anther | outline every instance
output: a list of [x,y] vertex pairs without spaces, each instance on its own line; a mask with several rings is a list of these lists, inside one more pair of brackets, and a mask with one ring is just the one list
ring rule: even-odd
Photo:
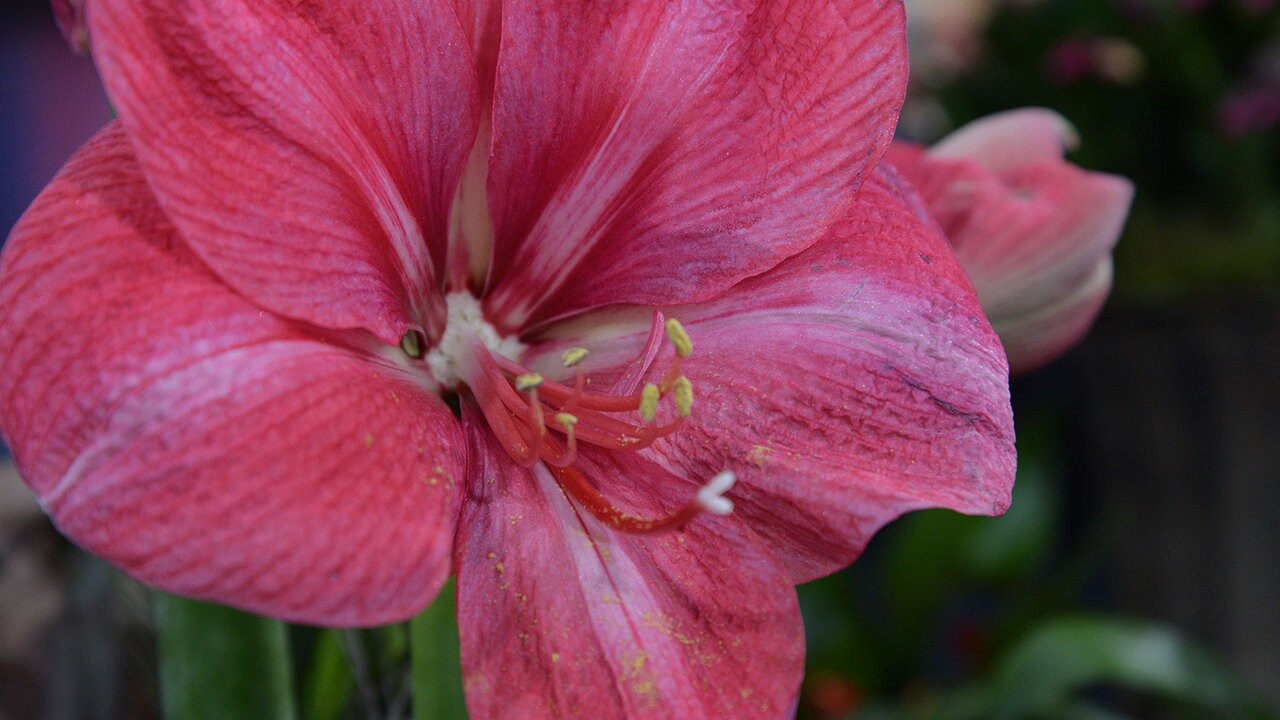
[[682,358],[688,357],[692,351],[692,342],[690,337],[678,320],[672,318],[666,320],[665,326],[668,337],[674,346],[678,356]]
[[424,339],[420,331],[412,329],[405,333],[400,342],[400,346],[403,352],[410,357],[417,359],[423,357],[423,349]]
[[579,422],[578,417],[570,413],[564,412],[560,412],[555,415],[555,421],[567,430],[570,429]]
[[567,368],[571,368],[576,366],[584,360],[588,356],[589,352],[586,348],[578,347],[573,347],[563,351],[562,356],[563,366]]
[[726,470],[713,477],[708,483],[698,490],[696,498],[698,504],[704,511],[716,515],[724,516],[732,513],[734,506],[733,501],[723,496],[736,484],[736,476],[732,471]]
[[647,423],[652,422],[656,416],[657,407],[660,397],[660,389],[655,383],[649,383],[644,386],[641,395],[641,401],[638,409],[643,421]]
[[691,382],[687,377],[682,375],[676,381],[674,385],[674,400],[681,418],[687,418],[691,415],[693,403],[693,391]]
[[515,378],[515,388],[519,391],[523,392],[532,390],[541,386],[545,381],[544,377],[536,373],[526,373]]

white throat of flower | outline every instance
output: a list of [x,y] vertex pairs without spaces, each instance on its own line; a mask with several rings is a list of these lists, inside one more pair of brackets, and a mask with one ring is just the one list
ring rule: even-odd
[[502,337],[493,326],[484,319],[480,302],[470,293],[458,292],[446,295],[447,315],[445,330],[438,344],[426,354],[425,359],[435,379],[444,387],[453,388],[463,383],[466,374],[464,364],[472,361],[471,343],[478,339],[491,353],[515,360],[527,347],[514,337]]

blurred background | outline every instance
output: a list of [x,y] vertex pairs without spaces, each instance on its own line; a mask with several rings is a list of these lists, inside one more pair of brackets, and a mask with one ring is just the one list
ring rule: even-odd
[[[1116,290],[1090,337],[1066,358],[1013,384],[1021,464],[1013,509],[1002,519],[980,519],[933,511],[909,516],[883,532],[853,569],[801,589],[810,646],[810,666],[799,712],[803,718],[1272,718],[1280,701],[1280,10],[1272,0],[909,0],[914,78],[900,133],[927,143],[975,117],[1014,107],[1042,104],[1073,121],[1084,141],[1072,161],[1133,179],[1139,190],[1128,229],[1117,250]],[[0,450],[0,720],[159,717],[148,593],[59,539]],[[58,166],[110,116],[90,62],[67,49],[43,0],[8,0],[0,18],[0,227],[6,233]],[[353,636],[306,628],[292,628],[303,718],[364,718],[405,669],[405,629],[394,627]]]

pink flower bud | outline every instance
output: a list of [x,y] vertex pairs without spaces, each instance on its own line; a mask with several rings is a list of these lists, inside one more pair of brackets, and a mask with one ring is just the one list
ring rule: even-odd
[[1112,279],[1112,252],[1127,218],[1134,188],[1127,179],[1083,170],[1063,160],[1064,151],[1078,142],[1074,129],[1059,114],[1043,109],[1023,109],[998,114],[967,125],[928,149],[898,141],[889,154],[890,161],[917,185],[973,283],[983,307],[1004,344],[1013,372],[1026,372],[1051,361],[1076,344],[1088,330],[1110,291]]

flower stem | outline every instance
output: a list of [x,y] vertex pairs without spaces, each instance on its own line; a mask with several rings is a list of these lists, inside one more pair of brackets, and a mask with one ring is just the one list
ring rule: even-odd
[[450,580],[430,607],[412,620],[410,627],[414,720],[467,720],[467,714],[463,692],[456,613],[454,581]]
[[187,600],[156,592],[154,599],[154,608],[159,644],[161,698],[165,717],[174,720],[202,720],[215,718],[225,720],[294,720],[296,716],[293,699],[289,652],[284,623],[215,605]]

